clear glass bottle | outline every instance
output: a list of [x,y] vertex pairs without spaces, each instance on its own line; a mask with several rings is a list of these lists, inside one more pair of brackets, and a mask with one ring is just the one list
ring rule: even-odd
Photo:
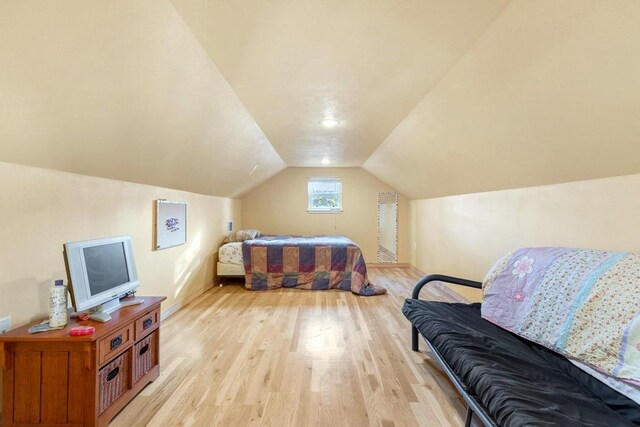
[[67,314],[67,289],[64,285],[63,280],[59,279],[55,280],[50,290],[49,309],[49,326],[53,328],[66,326],[68,317]]

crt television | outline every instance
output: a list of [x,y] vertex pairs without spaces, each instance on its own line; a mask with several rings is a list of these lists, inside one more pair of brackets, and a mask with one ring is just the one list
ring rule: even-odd
[[[102,322],[110,320],[109,314],[121,308],[120,298],[138,288],[139,284],[134,257],[131,237],[127,236],[100,239],[68,243],[64,244],[64,255],[72,301],[75,311],[92,311],[91,318]],[[132,303],[140,303],[140,300]]]

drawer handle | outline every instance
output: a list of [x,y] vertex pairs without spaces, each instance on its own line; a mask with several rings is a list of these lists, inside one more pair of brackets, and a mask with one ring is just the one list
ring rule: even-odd
[[106,381],[109,382],[111,381],[119,375],[120,369],[118,366],[117,368],[113,369],[107,376]]
[[119,347],[123,342],[122,335],[119,335],[111,340],[110,343],[110,349],[113,350]]
[[140,349],[139,354],[141,356],[145,354],[149,349],[149,344],[146,344]]
[[152,326],[153,322],[152,318],[148,318],[143,321],[143,330],[145,330]]

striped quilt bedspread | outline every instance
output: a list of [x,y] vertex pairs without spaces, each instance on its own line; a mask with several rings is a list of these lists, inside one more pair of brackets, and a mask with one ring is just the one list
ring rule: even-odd
[[332,289],[348,290],[356,294],[366,296],[384,294],[386,289],[372,284],[368,281],[366,264],[359,246],[349,239],[341,236],[314,236],[308,237],[279,235],[277,236],[262,236],[256,239],[244,241],[242,246],[246,288],[253,290],[262,290],[278,288],[295,288],[321,290]]
[[483,284],[482,317],[514,333],[564,355],[578,366],[607,383],[611,380],[626,383],[625,387],[635,393],[640,385],[640,254],[581,249],[549,247],[520,249],[500,260],[487,275]]

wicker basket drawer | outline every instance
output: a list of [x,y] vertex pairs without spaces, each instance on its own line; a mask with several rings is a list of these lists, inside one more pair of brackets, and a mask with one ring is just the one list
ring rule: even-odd
[[158,346],[158,336],[157,332],[154,332],[139,342],[135,344],[133,351],[133,382],[135,383],[154,367],[158,364],[157,356],[158,354],[157,350]]
[[127,391],[129,380],[129,370],[128,363],[129,357],[129,352],[124,353],[99,371],[99,413],[102,413],[106,409],[123,394]]

